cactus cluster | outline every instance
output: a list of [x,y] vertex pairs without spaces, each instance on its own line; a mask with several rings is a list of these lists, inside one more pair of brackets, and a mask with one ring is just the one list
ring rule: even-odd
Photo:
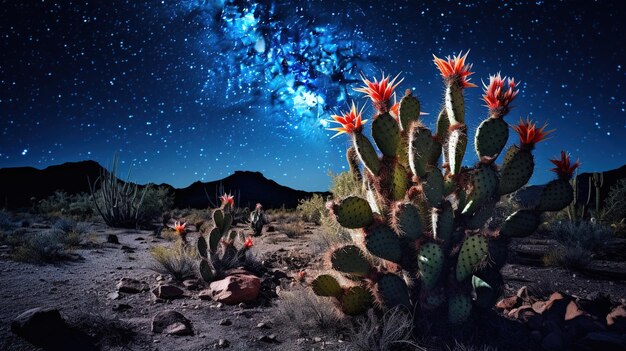
[[236,231],[231,229],[233,221],[233,216],[231,212],[234,207],[234,201],[233,197],[225,194],[221,197],[222,203],[221,207],[214,210],[213,215],[214,226],[209,230],[208,234],[202,234],[197,241],[197,249],[200,257],[199,270],[201,278],[207,282],[211,282],[215,280],[223,278],[224,274],[227,269],[235,267],[244,262],[249,249],[253,246],[252,239],[248,237],[243,242],[242,247],[238,248],[234,245],[237,238],[242,239]]
[[[446,317],[451,324],[466,321],[473,309],[491,307],[498,297],[502,284],[501,268],[505,263],[509,238],[531,235],[540,225],[542,211],[558,211],[571,203],[573,190],[568,180],[579,163],[570,163],[569,156],[563,152],[561,159],[553,160],[558,178],[545,185],[537,206],[520,210],[508,217],[500,230],[493,232],[484,228],[501,196],[514,192],[527,183],[534,170],[533,148],[551,132],[526,119],[513,128],[519,135],[520,143],[505,150],[502,165],[494,164],[507,143],[510,127],[504,120],[518,91],[516,80],[503,78],[499,74],[491,76],[483,98],[489,109],[488,117],[478,127],[474,143],[479,162],[471,168],[462,165],[468,142],[467,127],[465,123],[464,89],[476,86],[469,82],[471,65],[465,63],[467,54],[434,60],[443,77],[445,84],[444,103],[433,134],[420,120],[421,110],[419,101],[409,89],[399,103],[391,104],[392,91],[402,82],[383,75],[381,80],[370,81],[364,78],[365,87],[354,90],[365,93],[373,102],[375,113],[371,126],[373,145],[363,132],[362,112],[353,103],[349,112],[331,117],[341,126],[330,130],[350,135],[352,142],[350,153],[354,153],[363,165],[363,185],[368,193],[366,198],[351,196],[327,205],[340,225],[361,234],[363,242],[330,249],[329,264],[336,273],[319,275],[312,283],[313,290],[317,295],[334,297],[346,314],[360,314],[373,303],[384,308],[403,306],[411,310]],[[342,287],[340,281],[349,282]]]

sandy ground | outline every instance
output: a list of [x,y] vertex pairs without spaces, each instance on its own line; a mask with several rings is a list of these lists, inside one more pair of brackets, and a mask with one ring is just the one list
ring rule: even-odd
[[[198,300],[196,291],[187,291],[185,298],[159,303],[150,291],[136,294],[120,294],[118,299],[112,300],[108,295],[116,291],[116,283],[124,277],[142,280],[155,287],[160,276],[149,268],[152,261],[149,250],[153,245],[172,245],[168,240],[155,238],[151,231],[113,230],[94,224],[94,234],[90,237],[96,244],[89,248],[77,250],[80,260],[52,265],[35,265],[11,261],[5,256],[0,259],[0,350],[35,350],[35,348],[10,332],[10,324],[13,318],[28,309],[41,306],[59,308],[70,323],[76,323],[88,317],[102,321],[120,321],[136,334],[129,345],[118,335],[111,331],[111,341],[106,348],[112,350],[213,350],[219,339],[228,339],[231,350],[336,350],[345,348],[346,343],[340,342],[336,335],[299,335],[291,325],[278,323],[279,310],[275,305],[276,299],[249,306],[221,306],[213,302]],[[503,269],[507,292],[513,292],[523,285],[539,284],[584,297],[594,292],[609,293],[613,298],[626,297],[626,281],[616,282],[593,278],[557,268],[541,268],[510,264]],[[274,257],[272,264],[291,277],[303,267],[318,268],[323,258],[310,241],[315,235],[322,235],[319,228],[308,226],[303,236],[291,240],[279,232],[265,233],[263,237],[255,239],[255,249],[260,258]],[[179,311],[193,322],[194,336],[181,337],[153,334],[150,330],[150,320],[157,312],[169,309]],[[117,234],[121,245],[106,244],[107,234]],[[268,343],[258,339],[271,334],[275,335],[278,343]],[[291,278],[283,278],[282,289],[293,289]],[[218,323],[225,318],[230,319],[233,325],[223,326]],[[132,307],[124,311],[116,310],[121,303]],[[121,249],[122,245],[134,249],[130,252]],[[258,328],[259,323],[265,323],[267,328]]]

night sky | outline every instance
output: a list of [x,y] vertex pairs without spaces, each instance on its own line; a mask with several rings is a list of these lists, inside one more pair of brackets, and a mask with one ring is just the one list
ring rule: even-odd
[[[507,121],[511,123],[528,116],[557,130],[551,139],[536,146],[536,172],[530,183],[544,183],[552,177],[548,160],[564,148],[582,161],[582,171],[603,171],[626,164],[626,111],[625,76],[626,10],[622,1],[442,1],[432,5],[425,1],[119,1],[7,1],[0,8],[0,167],[31,166],[40,168],[69,161],[92,159],[106,165],[116,151],[127,166],[133,163],[133,180],[185,186],[197,180],[207,181],[222,178],[238,170],[260,171],[281,184],[304,190],[327,190],[330,180],[326,172],[346,170],[345,155],[348,137],[329,138],[335,133],[325,130],[330,113],[344,112],[353,98],[361,105],[368,102],[353,90],[361,72],[371,79],[382,72],[405,77],[397,92],[412,88],[421,101],[425,124],[432,126],[442,103],[443,82],[432,60],[432,54],[442,57],[471,49],[467,61],[474,64],[472,82],[479,84],[498,71],[523,83]],[[482,88],[466,89],[466,121],[473,133],[487,113],[481,100]],[[473,151],[468,148],[467,165],[477,162]],[[510,142],[518,142],[512,132]]]

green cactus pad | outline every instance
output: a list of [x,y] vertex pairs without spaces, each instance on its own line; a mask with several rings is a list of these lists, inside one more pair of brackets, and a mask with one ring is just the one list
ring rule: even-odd
[[441,305],[445,300],[445,296],[441,294],[428,294],[425,299],[425,308],[429,309],[433,309]]
[[402,130],[408,130],[410,126],[411,122],[419,120],[420,114],[420,103],[418,99],[412,95],[411,91],[407,91],[407,94],[401,99],[399,107],[399,119],[401,124]]
[[459,283],[467,278],[476,270],[480,263],[484,261],[488,256],[488,243],[486,238],[481,235],[475,235],[467,238],[462,245],[458,258],[456,269],[456,278]]
[[425,287],[430,290],[436,286],[438,280],[443,267],[444,259],[443,253],[439,245],[432,243],[426,243],[420,247],[418,257],[418,265],[422,281]]
[[444,243],[448,243],[452,234],[454,230],[454,218],[453,209],[449,201],[445,201],[440,208],[433,208],[431,213],[432,215],[432,231],[435,239],[443,241]]
[[216,209],[213,213],[213,220],[216,227],[220,229],[220,232],[224,224],[224,212],[220,209]]
[[333,206],[333,212],[338,223],[345,228],[353,229],[366,227],[372,223],[373,219],[373,213],[367,200],[356,196],[349,196]]
[[464,157],[467,145],[467,129],[464,125],[450,132],[448,142],[448,154],[446,159],[450,167],[450,174],[454,175],[459,174],[461,169],[463,157]]
[[489,199],[494,195],[498,188],[498,174],[488,165],[481,164],[471,175],[472,187],[471,193],[469,194],[468,201],[462,212],[464,214],[473,213]]
[[500,230],[500,235],[506,237],[523,237],[528,236],[534,233],[541,223],[539,211],[526,209],[517,211],[508,217],[503,224]]
[[363,313],[372,306],[372,296],[369,290],[361,286],[355,286],[346,290],[344,294],[340,297],[341,301],[341,307],[343,312],[348,315],[358,315]]
[[423,234],[423,226],[420,219],[419,209],[414,205],[410,203],[399,203],[394,209],[392,216],[392,220],[395,231],[399,236],[414,240],[420,238]]
[[496,202],[494,201],[488,201],[481,206],[469,219],[466,223],[466,228],[473,230],[482,228],[489,218],[490,219],[492,216],[495,208]]
[[426,174],[425,180],[422,184],[422,189],[427,200],[431,207],[436,206],[443,200],[444,190],[444,181],[443,176],[440,170],[435,168]]
[[496,302],[499,296],[499,291],[495,288],[503,285],[502,275],[496,270],[489,268],[488,269],[472,276],[472,297],[476,306],[483,308],[492,308]]
[[203,280],[207,282],[212,282],[215,278],[215,273],[213,269],[207,259],[202,259],[200,262],[199,269],[200,275]]
[[366,168],[374,175],[378,175],[380,168],[380,160],[373,146],[370,141],[367,137],[360,133],[353,133],[353,145],[360,159]]
[[438,116],[436,127],[436,131],[435,133],[437,140],[441,143],[443,143],[447,138],[449,130],[450,124],[450,122],[447,116],[445,106],[440,112]]
[[334,297],[339,298],[343,294],[343,290],[337,280],[332,276],[327,274],[323,274],[315,278],[311,284],[314,293],[319,296],[330,297]]
[[409,295],[407,286],[404,280],[395,274],[387,273],[382,276],[376,284],[377,291],[385,307],[390,309],[399,306],[410,307]]
[[442,154],[442,145],[440,142],[433,140],[428,157],[428,164],[433,167],[437,166],[439,162],[439,160]]
[[487,156],[488,157],[496,157],[502,150],[507,142],[509,134],[509,125],[501,118],[488,118],[482,122],[478,128],[475,138],[475,146],[476,152],[479,158]]
[[385,155],[389,157],[393,157],[397,156],[400,144],[400,129],[397,121],[388,113],[382,113],[374,118],[372,125],[372,136],[379,150]]
[[364,229],[365,236],[364,237],[365,245],[368,251],[372,254],[383,259],[398,263],[400,262],[401,256],[401,250],[400,241],[398,237],[392,229],[385,225],[375,225]]
[[203,258],[208,258],[208,245],[206,240],[204,236],[202,235],[198,238],[197,245],[197,250],[199,255]]
[[464,123],[465,110],[464,109],[464,99],[463,95],[462,88],[459,84],[453,83],[446,86],[445,99],[445,105],[446,113],[451,125]]
[[573,195],[573,189],[569,181],[562,179],[557,179],[548,183],[544,188],[540,196],[539,204],[536,209],[542,211],[558,211],[566,207],[574,200]]
[[368,275],[372,268],[361,249],[354,245],[346,245],[331,252],[330,259],[332,268],[342,273],[355,276],[364,277]]
[[410,132],[409,139],[409,164],[413,174],[422,177],[426,174],[431,156],[430,154],[433,147],[433,139],[430,130],[422,126],[414,125]]
[[459,324],[465,322],[470,315],[472,308],[471,301],[469,297],[465,295],[456,295],[451,297],[448,301],[448,321],[453,324]]
[[215,253],[218,249],[219,243],[222,237],[222,234],[218,228],[214,228],[209,232],[208,241],[209,245],[209,249],[211,253]]
[[368,203],[370,207],[374,213],[380,213],[380,206],[377,199],[376,194],[373,190],[368,187],[367,191],[366,192],[366,196]]
[[534,169],[534,159],[530,151],[520,149],[515,144],[507,150],[500,174],[501,179],[499,183],[498,194],[503,195],[511,193],[519,189],[527,183],[532,176]]
[[394,163],[391,169],[390,176],[389,178],[390,182],[389,187],[392,200],[397,201],[403,199],[409,186],[409,180],[406,171],[402,165],[398,163]]

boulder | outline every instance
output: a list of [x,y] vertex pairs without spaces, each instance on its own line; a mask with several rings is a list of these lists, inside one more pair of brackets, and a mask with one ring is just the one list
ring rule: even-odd
[[149,287],[147,283],[130,278],[122,278],[117,285],[117,290],[120,292],[129,293],[133,294],[138,293],[149,290]]
[[61,315],[58,309],[41,307],[37,307],[26,311],[17,316],[11,324],[11,331],[17,335],[23,338],[30,343],[45,350],[92,350],[96,349],[94,340],[89,336],[68,326],[65,320]]
[[158,298],[169,300],[170,299],[175,299],[180,297],[184,294],[183,290],[176,286],[167,284],[161,284],[152,290],[152,293]]
[[180,336],[189,335],[193,335],[193,327],[191,321],[186,318],[185,316],[178,312],[170,310],[158,312],[152,319],[151,328],[152,332],[168,334]]
[[210,284],[209,288],[201,292],[199,297],[202,299],[208,296],[215,301],[230,305],[235,305],[244,302],[252,302],[258,297],[261,283],[259,278],[253,275],[247,274],[236,274],[227,277],[221,280],[215,281]]

